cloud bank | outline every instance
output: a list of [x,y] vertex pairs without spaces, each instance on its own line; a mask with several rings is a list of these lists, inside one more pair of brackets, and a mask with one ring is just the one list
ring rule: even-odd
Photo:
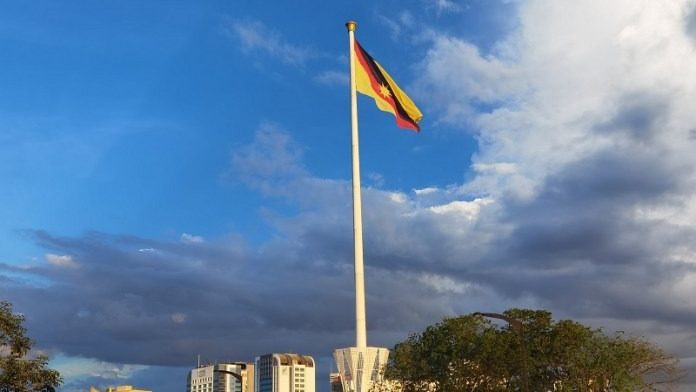
[[[442,123],[475,130],[480,145],[472,164],[473,178],[446,189],[428,188],[406,193],[366,187],[363,194],[370,344],[390,345],[445,315],[528,306],[548,308],[558,315],[651,337],[693,368],[696,279],[696,155],[692,153],[696,144],[696,73],[695,2],[616,1],[611,3],[592,1],[567,3],[532,1],[518,4],[519,28],[487,53],[461,38],[436,32],[430,35],[415,86],[428,111]],[[33,230],[32,239],[47,251],[46,261],[21,268],[3,265],[0,293],[28,312],[30,329],[46,349],[116,363],[185,366],[197,352],[215,358],[249,359],[267,351],[299,351],[327,357],[334,348],[350,345],[353,339],[351,201],[348,181],[316,177],[302,162],[302,149],[280,125],[262,124],[253,143],[233,152],[229,176],[269,197],[293,205],[293,214],[269,211],[263,216],[277,236],[258,247],[248,245],[240,232],[221,238],[203,238],[184,233],[170,241],[92,232],[73,238]],[[251,51],[276,46],[282,56],[285,43],[249,33],[264,31],[256,24],[238,24],[234,29]]]

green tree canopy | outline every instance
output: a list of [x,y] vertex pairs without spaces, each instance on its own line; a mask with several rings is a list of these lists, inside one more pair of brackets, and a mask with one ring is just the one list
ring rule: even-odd
[[[394,347],[385,375],[391,382],[389,389],[397,385],[404,392],[429,391],[455,392],[472,391],[490,392],[505,391],[542,392],[548,391],[561,392],[667,391],[682,374],[675,358],[644,338],[628,336],[621,333],[607,335],[600,329],[594,329],[570,320],[554,321],[550,312],[537,310],[511,309],[501,314],[475,314],[445,319],[408,338]],[[495,323],[490,320],[496,317],[505,321]]]
[[62,380],[58,372],[47,367],[48,358],[43,355],[28,357],[33,343],[26,335],[26,330],[23,325],[24,319],[22,315],[13,313],[11,303],[4,301],[0,301],[0,390],[15,392],[29,392],[40,391],[56,387],[61,384]]

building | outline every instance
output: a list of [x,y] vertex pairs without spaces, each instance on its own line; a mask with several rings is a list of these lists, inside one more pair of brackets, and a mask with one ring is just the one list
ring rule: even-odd
[[315,392],[315,360],[310,356],[286,353],[271,353],[256,358],[256,387],[255,392]]
[[329,374],[329,384],[330,386],[329,391],[332,392],[343,392],[343,388],[340,373],[336,372],[333,372]]
[[232,363],[224,363],[212,365],[204,365],[191,370],[188,377],[187,384],[187,392],[254,392],[254,364],[241,362],[234,362]]
[[137,388],[131,385],[118,385],[120,386],[111,387],[107,387],[105,391],[106,392],[151,392],[150,390],[140,389],[142,388]]

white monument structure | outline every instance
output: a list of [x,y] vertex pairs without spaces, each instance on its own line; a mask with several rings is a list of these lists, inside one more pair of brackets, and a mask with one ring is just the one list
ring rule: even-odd
[[352,176],[354,237],[356,334],[356,346],[334,350],[334,357],[340,375],[343,388],[343,392],[368,392],[373,383],[381,380],[383,367],[386,365],[389,353],[387,348],[367,346],[366,327],[365,292],[363,258],[363,247],[360,178],[358,126],[357,117],[357,96],[355,78],[354,32],[357,26],[356,22],[350,21],[346,23],[349,35],[350,55],[350,83],[352,150]]

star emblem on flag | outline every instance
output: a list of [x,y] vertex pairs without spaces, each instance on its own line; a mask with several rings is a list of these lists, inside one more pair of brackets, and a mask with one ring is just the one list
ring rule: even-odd
[[380,94],[385,97],[390,97],[391,95],[391,94],[387,86],[383,84],[381,84],[380,87]]

